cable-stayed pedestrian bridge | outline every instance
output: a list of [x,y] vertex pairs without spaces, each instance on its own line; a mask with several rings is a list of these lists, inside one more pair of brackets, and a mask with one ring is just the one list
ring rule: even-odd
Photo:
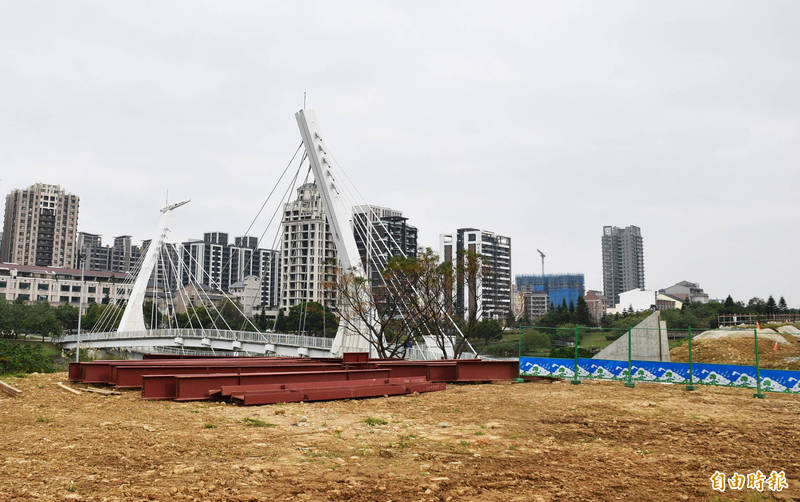
[[[125,349],[143,352],[216,352],[282,356],[339,357],[345,352],[375,352],[390,343],[391,354],[416,359],[435,359],[455,356],[454,339],[459,336],[465,354],[474,355],[474,351],[455,322],[437,300],[445,294],[420,293],[408,277],[400,282],[387,282],[380,272],[372,279],[366,273],[367,268],[385,269],[389,258],[399,252],[406,258],[403,248],[387,230],[391,243],[375,237],[374,225],[384,225],[344,171],[340,170],[323,138],[315,112],[304,108],[295,114],[302,141],[244,234],[248,234],[273,195],[283,194],[257,242],[256,248],[271,228],[275,237],[272,248],[282,233],[271,224],[300,179],[307,162],[306,181],[312,173],[325,216],[325,230],[335,245],[335,270],[353,280],[338,285],[336,294],[349,297],[350,303],[339,301],[336,308],[340,321],[334,338],[304,336],[308,302],[316,300],[326,302],[328,292],[317,298],[305,291],[290,304],[302,307],[296,335],[260,330],[235,300],[229,297],[223,285],[243,280],[248,271],[252,275],[254,252],[249,257],[236,257],[237,276],[224,283],[221,273],[232,270],[231,259],[217,268],[204,266],[203,258],[190,252],[178,254],[175,247],[166,241],[170,214],[189,200],[166,205],[148,247],[120,289],[130,292],[126,299],[117,298],[104,307],[89,333],[64,336],[56,341],[66,348]],[[288,249],[281,266],[287,268],[286,281],[305,281],[306,273],[327,281],[329,265],[316,264],[314,256],[298,256],[297,250]],[[370,287],[371,280],[382,281],[384,290],[414,292],[414,298],[400,296],[401,309],[381,321]],[[409,335],[403,343],[385,335],[383,327],[401,324]],[[277,189],[302,149],[303,151],[293,177],[288,178],[286,189]],[[359,235],[369,248],[363,263],[354,236]],[[367,208],[368,218],[353,218],[355,207]],[[224,308],[211,296],[215,291],[224,297]],[[151,299],[148,313],[144,308],[148,294]],[[425,318],[427,308],[428,312],[436,321]],[[360,290],[357,284],[367,284]]]
[[236,352],[255,355],[299,356],[320,357],[329,356],[333,340],[329,338],[290,334],[210,329],[190,329],[148,329],[139,331],[88,333],[80,335],[70,335],[54,340],[67,349],[75,349],[79,343],[81,348],[108,349],[138,349],[144,352],[157,352],[184,353],[201,351],[205,353],[219,351],[223,353]]
[[[148,329],[140,331],[118,332],[119,331],[87,333],[78,336],[74,334],[52,339],[66,349],[73,350],[78,347],[96,349],[122,349],[144,353],[163,353],[193,355],[225,355],[305,357],[330,357],[333,338],[292,334],[208,329]],[[417,348],[408,348],[405,352],[406,359],[423,360],[434,360],[441,357],[441,353]]]

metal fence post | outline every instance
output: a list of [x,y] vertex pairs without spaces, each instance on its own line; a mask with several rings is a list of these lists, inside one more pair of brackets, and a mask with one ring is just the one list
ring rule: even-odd
[[627,381],[625,384],[626,387],[634,387],[635,385],[632,378],[632,360],[631,353],[632,355],[631,339],[631,335],[632,327],[629,326],[628,331],[628,340],[627,338],[628,344],[628,376]]
[[578,378],[579,369],[578,362],[578,356],[579,334],[579,329],[576,324],[574,331],[574,339],[575,337],[574,343],[575,347],[574,352],[574,374],[573,378],[571,382],[574,386],[580,384],[580,380]]
[[524,380],[521,375],[522,375],[521,368],[521,359],[522,337],[522,332],[523,334],[522,326],[519,327],[518,346],[518,373],[517,377],[513,381],[521,384]]
[[755,398],[764,399],[765,397],[763,393],[761,393],[761,381],[759,363],[758,345],[757,330],[759,328],[754,328],[754,336],[755,358],[755,363],[757,386],[757,392],[752,396]]
[[689,358],[689,384],[685,386],[687,391],[692,391],[696,389],[693,383],[693,370],[692,347],[692,333],[691,328],[692,327],[688,326],[688,340],[689,346],[688,344]]

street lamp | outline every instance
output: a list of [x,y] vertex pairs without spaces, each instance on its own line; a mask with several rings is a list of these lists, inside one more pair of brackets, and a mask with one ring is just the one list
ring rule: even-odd
[[81,362],[79,361],[80,345],[80,339],[81,323],[83,298],[84,286],[84,280],[85,260],[79,251],[78,255],[81,265],[81,286],[79,297],[78,316],[78,320],[76,340],[76,363]]

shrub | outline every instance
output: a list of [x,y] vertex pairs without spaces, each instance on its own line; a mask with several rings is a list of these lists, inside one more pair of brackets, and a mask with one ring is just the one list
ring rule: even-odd
[[54,372],[55,368],[51,359],[45,352],[40,344],[34,344],[4,340],[0,340],[0,374],[42,372]]

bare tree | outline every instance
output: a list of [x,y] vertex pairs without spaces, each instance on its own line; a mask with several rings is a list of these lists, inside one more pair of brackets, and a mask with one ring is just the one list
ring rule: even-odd
[[409,324],[405,322],[401,314],[401,298],[392,293],[393,288],[389,286],[382,288],[372,288],[369,281],[350,272],[338,274],[337,282],[335,286],[340,307],[340,323],[367,340],[380,358],[404,357],[408,343],[413,340],[413,332]]
[[336,288],[343,311],[351,311],[350,317],[341,319],[349,328],[365,337],[381,357],[391,357],[404,356],[406,346],[415,342],[433,343],[442,353],[444,359],[458,357],[469,345],[451,316],[452,308],[450,289],[452,283],[453,269],[451,263],[439,263],[439,257],[428,248],[415,257],[396,256],[391,258],[382,272],[382,281],[385,287],[372,288],[367,281],[352,274],[341,274]]

